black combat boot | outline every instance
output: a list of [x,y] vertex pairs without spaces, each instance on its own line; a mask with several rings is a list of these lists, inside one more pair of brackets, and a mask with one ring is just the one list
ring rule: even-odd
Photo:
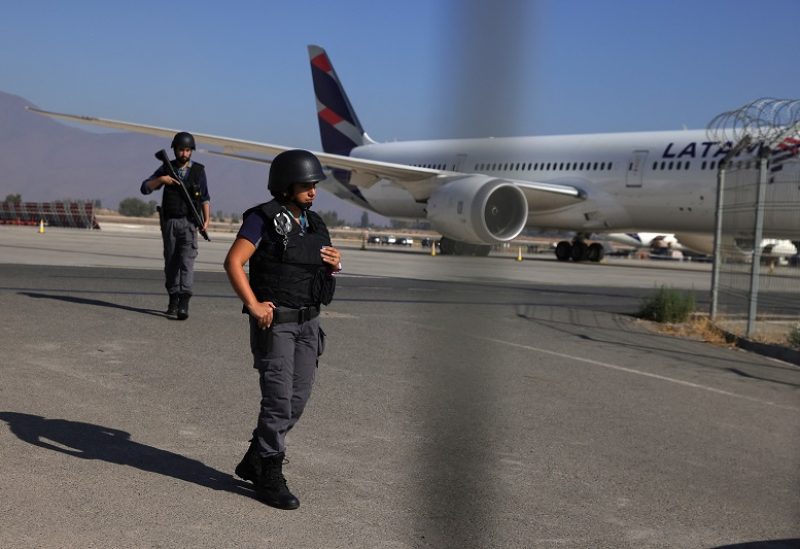
[[171,293],[173,294],[169,294],[169,302],[168,307],[165,314],[171,317],[176,317],[178,310],[179,298],[179,294],[175,293]]
[[299,500],[289,491],[282,469],[284,454],[278,454],[265,458],[260,458],[261,470],[256,482],[256,493],[259,500],[266,504],[280,509],[289,510],[293,510],[298,508],[300,504]]
[[250,441],[250,445],[246,453],[239,464],[235,467],[235,474],[244,480],[256,483],[260,470],[260,458],[257,449],[257,444],[254,436]]
[[189,300],[192,295],[183,293],[179,294],[179,298],[177,310],[177,320],[184,320],[188,318],[188,312]]

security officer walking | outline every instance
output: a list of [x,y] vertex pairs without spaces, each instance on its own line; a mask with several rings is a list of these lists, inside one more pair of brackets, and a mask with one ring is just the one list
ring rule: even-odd
[[[233,288],[244,304],[243,312],[249,314],[250,345],[255,367],[258,371],[262,398],[257,423],[249,449],[235,471],[238,477],[254,482],[258,498],[266,504],[283,509],[296,509],[300,502],[288,489],[282,468],[285,452],[285,436],[298,421],[310,396],[316,373],[318,358],[323,353],[325,335],[319,324],[320,306],[330,304],[335,288],[334,274],[341,269],[340,252],[332,246],[328,231],[321,217],[309,209],[316,196],[316,183],[325,178],[318,158],[306,150],[289,150],[274,157],[269,174],[268,189],[275,199],[245,211],[241,228],[225,259],[225,269]],[[243,267],[249,261],[249,279]]]
[[[197,234],[198,228],[192,218],[191,209],[180,186],[180,182],[171,177],[162,164],[141,186],[141,193],[147,195],[163,187],[162,203],[159,212],[162,234],[164,260],[165,286],[169,295],[169,301],[166,315],[181,320],[188,318],[188,305],[192,294],[194,261],[197,256]],[[192,153],[195,149],[194,137],[188,132],[179,132],[174,137],[171,144],[176,159],[171,162],[176,172],[184,183],[197,211],[202,212],[203,222],[202,230],[207,230],[210,217],[210,202],[204,165],[191,160]]]

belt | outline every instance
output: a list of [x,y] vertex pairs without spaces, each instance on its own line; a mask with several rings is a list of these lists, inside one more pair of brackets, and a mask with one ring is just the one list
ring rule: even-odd
[[319,307],[311,306],[298,309],[290,309],[282,308],[273,310],[273,324],[278,324],[290,322],[297,323],[306,322],[317,317],[320,313]]

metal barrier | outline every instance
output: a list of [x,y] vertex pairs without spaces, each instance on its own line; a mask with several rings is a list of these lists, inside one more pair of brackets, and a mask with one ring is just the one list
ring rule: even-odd
[[712,280],[711,318],[715,323],[738,335],[776,339],[796,328],[800,319],[800,249],[800,175],[800,101],[760,99],[733,111],[721,114],[708,127],[708,140],[724,143],[729,152],[719,165],[714,263]]
[[87,201],[60,201],[56,202],[0,202],[0,224],[17,225],[38,225],[43,221],[47,226],[96,229],[100,228],[95,218],[93,202]]

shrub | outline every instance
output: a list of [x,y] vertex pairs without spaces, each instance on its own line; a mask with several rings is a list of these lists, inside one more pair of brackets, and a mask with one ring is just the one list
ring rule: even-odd
[[687,321],[690,315],[695,310],[695,301],[693,295],[688,292],[682,294],[674,289],[662,286],[657,289],[655,294],[644,299],[638,314],[639,317],[647,320],[651,320],[662,323],[670,323],[683,322]]
[[800,323],[797,323],[789,333],[788,338],[789,345],[796,348],[800,348]]
[[137,217],[148,217],[155,213],[157,204],[154,200],[147,203],[140,199],[131,197],[132,198],[126,198],[120,201],[118,210],[121,215]]

